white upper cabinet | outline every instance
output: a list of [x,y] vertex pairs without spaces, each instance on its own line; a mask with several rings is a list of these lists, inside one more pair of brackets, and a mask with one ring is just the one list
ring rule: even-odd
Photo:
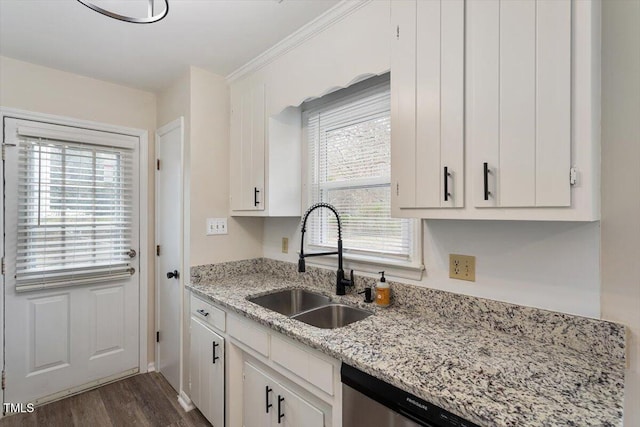
[[425,1],[408,0],[391,2],[392,30],[391,88],[392,96],[392,205],[402,208],[444,208],[464,206],[464,0],[447,0]]
[[232,212],[239,211],[264,211],[265,156],[265,89],[263,84],[247,85],[239,85],[231,87],[230,166],[230,204]]
[[[592,1],[548,0],[484,0],[480,1],[392,1],[392,177],[395,188],[391,209],[396,216],[425,218],[589,221],[599,219],[599,39],[600,2]],[[444,182],[452,196],[445,202]],[[444,167],[448,168],[449,176],[445,176]]]
[[469,94],[467,143],[471,149],[470,164],[473,175],[473,199],[476,207],[563,207],[571,205],[569,173],[571,166],[571,2],[567,0],[487,0],[468,3]]
[[266,92],[264,83],[240,82],[231,86],[230,157],[230,204],[232,216],[300,216],[301,172],[301,114],[298,108],[288,108],[276,115],[268,118],[265,110]]

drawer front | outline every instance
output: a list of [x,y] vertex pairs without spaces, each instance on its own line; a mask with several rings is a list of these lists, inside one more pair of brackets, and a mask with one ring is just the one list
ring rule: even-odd
[[274,362],[317,387],[330,395],[334,394],[333,381],[333,365],[330,363],[295,345],[273,335],[271,345],[271,358]]
[[226,330],[226,321],[225,312],[198,298],[191,294],[191,315],[204,323],[217,329],[223,332]]
[[255,326],[250,321],[239,319],[234,316],[229,316],[228,323],[228,334],[248,347],[267,357],[269,354],[269,333]]

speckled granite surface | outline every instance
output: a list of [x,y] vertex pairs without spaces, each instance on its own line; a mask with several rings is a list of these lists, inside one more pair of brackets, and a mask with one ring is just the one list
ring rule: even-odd
[[[334,296],[335,273],[309,267],[307,273],[296,273],[294,264],[262,259],[191,268],[191,288],[196,294],[408,391],[482,426],[622,426],[625,328],[617,324],[443,292],[391,282],[395,297],[394,305],[385,309],[361,302],[362,297],[353,293],[343,297]],[[373,316],[339,329],[325,330],[313,327],[248,302],[245,297],[268,293],[276,289],[304,287],[329,295],[333,299],[373,310]],[[360,277],[358,289],[373,281]]]

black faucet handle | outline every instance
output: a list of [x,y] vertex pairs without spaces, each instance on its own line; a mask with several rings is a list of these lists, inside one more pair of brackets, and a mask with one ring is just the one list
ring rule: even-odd
[[352,268],[350,271],[350,286],[354,286],[355,285],[354,276],[354,271]]

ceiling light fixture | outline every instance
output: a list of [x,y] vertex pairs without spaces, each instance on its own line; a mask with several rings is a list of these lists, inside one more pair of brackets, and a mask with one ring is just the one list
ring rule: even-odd
[[139,24],[155,23],[165,18],[169,10],[168,0],[163,0],[165,5],[164,10],[160,13],[154,15],[154,6],[155,0],[148,0],[148,17],[131,17],[122,15],[102,8],[87,0],[77,0],[78,2],[91,9],[101,14],[121,21]]

